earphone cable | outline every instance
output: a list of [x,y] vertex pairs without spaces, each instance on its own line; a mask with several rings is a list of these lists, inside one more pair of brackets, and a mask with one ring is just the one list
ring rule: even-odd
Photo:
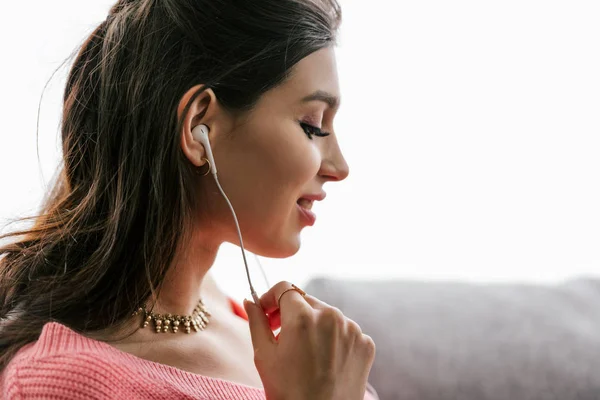
[[[219,189],[221,193],[225,199],[233,215],[239,237],[240,245],[245,266],[248,282],[249,283],[252,297],[256,305],[260,306],[260,300],[252,284],[248,266],[245,254],[241,232],[236,214],[228,198],[222,188],[217,177],[216,173],[212,174]],[[264,270],[263,273],[264,276]]]
[[268,280],[263,267],[261,263],[260,262],[258,255],[257,255],[253,253],[256,261],[258,264],[262,274],[264,280],[267,288],[270,288],[271,286]]

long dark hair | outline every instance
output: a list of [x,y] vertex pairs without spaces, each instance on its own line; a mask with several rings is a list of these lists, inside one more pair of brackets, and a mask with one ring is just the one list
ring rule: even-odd
[[166,272],[191,231],[190,222],[200,204],[192,189],[198,174],[181,150],[179,135],[188,106],[180,119],[177,113],[178,102],[191,87],[203,84],[190,102],[205,89],[211,88],[222,106],[236,114],[251,110],[263,93],[285,81],[295,63],[317,50],[334,45],[341,18],[340,5],[334,0],[122,0],[113,6],[106,20],[97,27],[81,46],[70,69],[63,99],[64,103],[61,127],[63,158],[38,215],[16,220],[33,222],[30,228],[2,235],[0,239],[12,237],[14,241],[0,248],[0,372],[21,347],[37,339],[45,323],[55,320],[83,334],[125,324],[135,307],[159,291]]

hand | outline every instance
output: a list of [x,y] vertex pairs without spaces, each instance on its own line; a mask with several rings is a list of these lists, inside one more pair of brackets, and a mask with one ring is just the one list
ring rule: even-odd
[[[249,317],[250,328],[254,350],[254,361],[264,387],[267,400],[363,400],[370,370],[374,360],[376,347],[372,339],[367,335],[363,334],[358,324],[343,315],[340,310],[325,303],[308,294],[304,297],[294,289],[283,294],[278,307],[277,300],[282,293],[292,285],[288,282],[279,282],[260,298],[261,309],[252,302],[245,300],[244,306]],[[272,330],[282,328],[277,339],[273,335]]]

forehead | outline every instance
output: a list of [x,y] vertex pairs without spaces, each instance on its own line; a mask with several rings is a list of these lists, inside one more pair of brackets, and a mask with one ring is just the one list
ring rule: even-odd
[[272,106],[276,103],[280,106],[302,106],[303,98],[317,91],[326,92],[340,99],[340,94],[337,67],[334,48],[328,47],[312,53],[301,60],[293,67],[289,78],[282,84],[275,88],[264,96],[266,101]]
[[311,92],[318,90],[322,90],[333,94],[339,97],[339,86],[335,53],[333,47],[328,47],[314,52],[298,62],[294,67],[289,82],[291,87],[300,90],[307,90]]

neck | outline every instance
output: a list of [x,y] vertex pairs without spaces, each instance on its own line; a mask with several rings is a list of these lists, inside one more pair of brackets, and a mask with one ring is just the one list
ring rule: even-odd
[[187,315],[191,314],[201,298],[208,309],[226,302],[227,298],[218,286],[209,271],[213,264],[218,251],[218,247],[208,247],[197,244],[187,246],[185,253],[175,259],[165,276],[160,292],[156,293],[147,300],[146,305],[147,309],[153,308],[154,313]]
[[[219,287],[209,271],[215,261],[220,244],[207,246],[206,243],[211,243],[205,238],[197,237],[189,242],[184,252],[174,259],[166,274],[160,291],[152,295],[145,303],[148,310],[152,309],[155,314],[190,315],[201,298],[207,309],[212,315],[211,319],[218,317],[214,311],[229,310],[229,301],[226,295]],[[120,337],[124,332],[129,333],[141,322],[139,315],[133,317],[122,326],[114,329],[110,328],[105,331],[92,335],[104,340],[110,340]],[[132,334],[136,337],[149,329],[141,329]]]

